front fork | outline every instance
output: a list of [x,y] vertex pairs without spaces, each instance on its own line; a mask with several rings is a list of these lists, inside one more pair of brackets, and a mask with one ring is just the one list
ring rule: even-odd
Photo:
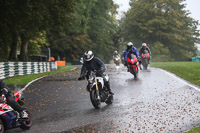
[[100,100],[100,98],[98,86],[96,76],[95,77],[96,89],[97,96],[97,100]]

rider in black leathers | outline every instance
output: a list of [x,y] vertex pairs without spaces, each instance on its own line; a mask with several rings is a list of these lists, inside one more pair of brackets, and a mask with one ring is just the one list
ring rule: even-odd
[[[107,79],[106,79],[104,74],[105,70],[105,66],[103,62],[103,60],[102,62],[99,58],[95,57],[94,56],[93,52],[92,51],[88,51],[84,53],[85,58],[83,59],[85,59],[84,63],[82,67],[80,77],[79,76],[78,80],[81,80],[85,78],[85,75],[88,80],[89,72],[93,70],[97,70],[96,76],[98,76],[103,77],[105,85],[109,91],[109,93],[113,95],[114,93],[111,92],[109,80],[108,82]],[[87,75],[86,73],[87,71]]]
[[1,78],[0,81],[0,95],[3,95],[4,94],[7,100],[7,104],[9,105],[20,114],[20,118],[24,118],[24,119],[28,118],[28,114],[24,111],[23,110],[21,106],[17,103],[13,94],[9,89],[5,83]]

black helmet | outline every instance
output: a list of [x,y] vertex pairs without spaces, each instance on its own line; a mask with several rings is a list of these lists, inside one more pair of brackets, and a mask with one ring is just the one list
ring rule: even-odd
[[92,51],[86,51],[84,54],[85,59],[84,57],[85,61],[88,61],[93,60],[91,59],[95,56],[94,55]]

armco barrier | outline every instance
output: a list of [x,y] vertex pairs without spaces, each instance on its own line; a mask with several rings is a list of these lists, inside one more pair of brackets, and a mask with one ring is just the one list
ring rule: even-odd
[[4,79],[5,78],[19,75],[34,74],[46,72],[53,70],[57,70],[57,67],[56,62],[0,62],[0,79]]

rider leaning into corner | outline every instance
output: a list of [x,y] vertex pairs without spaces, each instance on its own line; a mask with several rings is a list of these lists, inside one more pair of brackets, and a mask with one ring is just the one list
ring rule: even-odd
[[[78,80],[81,80],[85,78],[85,74],[87,79],[88,79],[90,71],[96,70],[97,71],[96,76],[99,76],[103,78],[104,80],[105,85],[109,91],[110,94],[114,95],[115,94],[111,91],[109,79],[108,81],[105,77],[104,71],[105,73],[105,67],[104,62],[99,59],[100,58],[94,57],[94,55],[92,51],[86,51],[84,55],[84,60],[85,60],[81,70],[80,78],[79,76]],[[86,73],[87,71],[87,75]],[[87,88],[88,90],[88,87]]]
[[[127,65],[127,59],[128,55],[132,54],[136,55],[137,58],[141,65],[141,61],[139,57],[139,53],[136,47],[134,47],[132,42],[128,42],[130,43],[127,43],[127,47],[124,53],[125,65],[126,67]],[[141,67],[140,68],[141,70]]]
[[23,108],[17,103],[13,94],[9,89],[5,83],[1,78],[0,81],[0,95],[3,95],[4,94],[7,100],[7,104],[11,106],[14,110],[18,112],[20,116],[20,118],[25,119],[29,118],[28,117],[28,115],[24,110],[23,112]]
[[143,54],[145,50],[147,50],[150,56],[149,61],[148,59],[150,65],[151,53],[150,48],[148,47],[146,43],[142,43],[142,46],[139,50],[139,54],[141,58],[142,52]]

